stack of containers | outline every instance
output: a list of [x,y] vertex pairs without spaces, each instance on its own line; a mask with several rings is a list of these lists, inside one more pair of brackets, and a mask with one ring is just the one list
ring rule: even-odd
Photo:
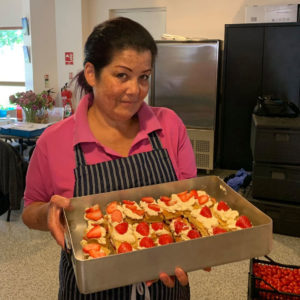
[[253,157],[253,186],[252,195],[254,204],[272,217],[274,224],[274,232],[296,236],[300,236],[300,170],[300,117],[292,118],[286,118],[258,116],[253,114],[252,118],[251,139],[251,146]]

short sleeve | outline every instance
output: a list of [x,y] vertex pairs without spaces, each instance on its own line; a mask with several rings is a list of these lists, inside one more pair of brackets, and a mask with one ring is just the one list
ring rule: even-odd
[[44,154],[41,146],[38,142],[32,154],[28,168],[26,176],[26,186],[24,196],[24,205],[25,207],[34,202],[48,202],[53,194],[53,185],[51,181],[50,171],[47,157],[45,152]]

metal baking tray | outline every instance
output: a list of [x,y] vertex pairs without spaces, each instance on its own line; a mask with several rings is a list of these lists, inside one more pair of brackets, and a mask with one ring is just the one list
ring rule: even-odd
[[[217,176],[205,176],[191,179],[112,192],[79,197],[70,199],[74,210],[64,212],[67,230],[65,235],[68,246],[71,250],[70,253],[78,287],[81,293],[85,294],[158,278],[161,271],[173,275],[176,265],[188,272],[208,267],[220,265],[266,255],[271,251],[272,243],[272,219],[265,214],[232,189]],[[170,244],[122,254],[118,254],[91,260],[84,260],[80,243],[82,239],[86,223],[83,216],[86,208],[98,203],[103,211],[107,203],[114,201],[120,201],[125,199],[139,201],[144,196],[152,196],[157,199],[162,195],[168,195],[192,189],[204,190],[218,201],[226,201],[230,207],[249,217],[254,227],[237,231]]]

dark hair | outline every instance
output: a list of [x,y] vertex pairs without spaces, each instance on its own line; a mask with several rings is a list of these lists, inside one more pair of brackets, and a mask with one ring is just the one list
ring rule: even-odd
[[[111,62],[115,53],[122,50],[129,49],[133,49],[139,52],[150,50],[152,57],[152,66],[154,63],[157,52],[156,44],[153,38],[147,30],[140,24],[130,19],[122,17],[112,19],[108,20],[96,26],[88,38],[85,45],[84,52],[85,59],[84,60],[84,66],[88,61],[94,65],[97,79],[98,78],[102,69]],[[83,92],[87,93],[92,92],[92,87],[87,84],[83,70],[75,76],[74,80],[77,80],[77,87]]]

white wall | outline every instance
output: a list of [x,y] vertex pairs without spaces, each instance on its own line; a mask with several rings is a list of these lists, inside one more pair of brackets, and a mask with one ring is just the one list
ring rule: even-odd
[[18,27],[22,26],[21,19],[23,15],[22,6],[22,0],[1,0],[0,19],[0,27]]
[[[24,38],[26,44],[31,48],[32,64],[26,64],[26,87],[34,89],[38,92],[44,88],[44,75],[49,74],[51,87],[59,94],[61,88],[69,79],[69,72],[75,74],[82,69],[83,57],[83,47],[87,37],[95,25],[109,18],[109,9],[118,9],[160,7],[166,7],[167,11],[166,29],[167,33],[182,35],[192,37],[203,37],[224,40],[224,24],[239,23],[244,23],[245,9],[246,5],[260,5],[291,4],[300,3],[300,0],[236,0],[228,1],[220,0],[208,1],[190,0],[186,1],[178,0],[101,0],[1,0],[0,21],[0,26],[21,26],[21,16],[28,17],[30,24],[30,36]],[[64,58],[64,52],[74,52],[74,65],[65,65]]]
[[[82,69],[83,59],[83,46],[82,33],[83,29],[82,20],[82,0],[55,0],[55,11],[56,33],[56,40],[57,46],[56,51],[57,59],[58,81],[59,89],[63,87],[65,83],[69,82],[69,73],[72,72],[74,76]],[[65,52],[74,52],[74,65],[65,65]]]
[[58,90],[57,81],[57,70],[56,47],[55,19],[54,0],[23,0],[23,15],[29,19],[29,36],[24,36],[24,45],[28,46],[30,51],[31,61],[30,63],[25,63],[25,71],[26,89],[31,89],[38,93],[45,89],[44,75],[49,75],[49,87],[53,88],[55,92]]
[[300,3],[300,0],[234,0],[230,1],[218,0],[208,1],[190,0],[186,1],[178,0],[146,0],[142,1],[138,0],[112,0],[108,1],[104,0],[88,0],[88,6],[89,22],[88,26],[90,30],[97,24],[105,20],[109,17],[109,9],[137,8],[144,7],[167,7],[167,33],[182,35],[192,37],[203,37],[224,40],[224,25],[234,23],[244,23],[245,7],[248,5],[262,5],[289,4]]

